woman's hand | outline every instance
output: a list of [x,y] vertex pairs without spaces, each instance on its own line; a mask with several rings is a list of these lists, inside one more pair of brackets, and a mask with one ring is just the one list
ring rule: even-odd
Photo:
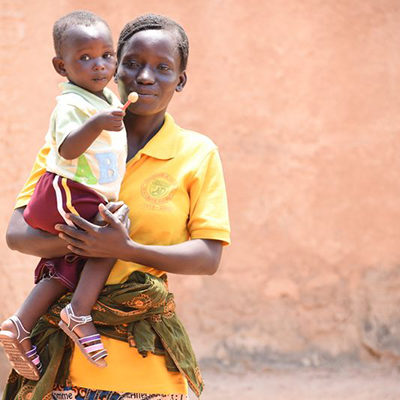
[[60,231],[59,237],[68,243],[67,248],[74,253],[86,257],[115,258],[125,258],[125,253],[128,251],[130,239],[127,227],[129,219],[127,217],[129,210],[127,206],[123,204],[118,207],[115,204],[109,208],[112,210],[117,209],[114,214],[102,204],[99,205],[99,214],[106,224],[105,226],[99,226],[80,217],[72,214],[67,214],[67,216],[74,224],[77,228],[66,225],[57,224],[55,228]]
[[59,237],[68,243],[68,249],[75,254],[88,257],[115,258],[133,262],[173,273],[195,275],[211,275],[217,271],[220,261],[222,250],[222,243],[217,240],[195,239],[169,246],[144,245],[133,241],[129,236],[128,231],[123,222],[125,218],[119,208],[116,213],[112,213],[103,205],[99,205],[99,212],[107,225],[99,226],[72,214],[68,214],[70,220],[75,224],[76,228],[66,225],[56,225],[56,229],[60,231]]
[[[104,205],[99,206],[99,213],[101,217],[108,225],[101,227],[74,215],[70,215],[70,219],[78,228],[70,227],[66,225],[56,225],[60,232],[59,237],[30,227],[23,218],[23,208],[14,210],[7,232],[7,242],[10,248],[28,254],[49,258],[61,256],[71,252],[90,257],[96,257],[117,258],[145,265],[173,273],[195,275],[207,275],[214,274],[218,268],[222,251],[222,244],[217,240],[196,239],[169,246],[157,246],[143,245],[131,240],[128,233],[129,220],[128,215],[129,210],[126,205],[118,203],[112,203],[107,211]],[[114,215],[111,211],[115,211]]]
[[[113,214],[115,214],[119,220],[123,223],[128,231],[129,232],[130,227],[129,210],[128,206],[122,201],[115,202],[110,202],[105,205],[105,208]],[[91,222],[95,224],[100,226],[104,226],[107,224],[102,215],[99,211],[95,217]]]

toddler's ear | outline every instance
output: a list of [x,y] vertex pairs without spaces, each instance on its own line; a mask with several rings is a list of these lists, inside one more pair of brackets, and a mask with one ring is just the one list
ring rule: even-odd
[[67,76],[67,73],[65,69],[64,62],[61,57],[54,57],[52,60],[53,66],[57,73],[64,77]]

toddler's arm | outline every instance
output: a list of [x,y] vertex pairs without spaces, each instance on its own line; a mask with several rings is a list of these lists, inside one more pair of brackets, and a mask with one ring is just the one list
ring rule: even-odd
[[100,134],[103,130],[114,131],[120,131],[123,127],[123,118],[125,114],[123,110],[112,110],[110,111],[104,111],[96,114],[90,118],[79,128],[69,133],[62,143],[59,148],[59,152],[62,157],[68,160],[77,158],[82,155]]

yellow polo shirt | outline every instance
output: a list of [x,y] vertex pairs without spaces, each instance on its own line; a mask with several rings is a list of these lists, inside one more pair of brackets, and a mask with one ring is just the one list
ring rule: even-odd
[[[130,234],[133,240],[146,245],[171,245],[198,238],[220,240],[224,245],[230,243],[230,232],[225,187],[221,163],[216,145],[207,137],[196,132],[185,130],[176,125],[172,117],[167,113],[165,121],[159,132],[127,163],[125,176],[121,185],[120,197],[130,208],[131,229]],[[107,360],[108,368],[100,369],[87,362],[79,351],[74,352],[70,371],[70,375],[73,385],[96,389],[142,393],[178,394],[187,392],[186,381],[181,374],[167,371],[163,357],[150,354],[143,359],[136,350],[123,342],[103,337],[103,342],[109,353]],[[37,181],[43,173],[46,158],[49,148],[45,145],[39,152],[30,176],[17,199],[16,208],[24,206],[28,203]],[[159,276],[163,273],[161,264],[157,269],[134,263],[118,260],[110,274],[107,284],[123,282],[133,270],[141,270]]]

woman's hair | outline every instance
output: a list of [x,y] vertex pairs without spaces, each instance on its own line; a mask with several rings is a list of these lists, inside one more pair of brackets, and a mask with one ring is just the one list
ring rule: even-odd
[[170,32],[175,35],[178,48],[181,60],[181,71],[186,70],[189,50],[189,42],[186,33],[180,24],[169,18],[161,15],[151,14],[145,14],[127,23],[122,30],[119,37],[117,49],[117,58],[119,63],[122,51],[125,45],[133,35],[141,31],[150,30],[165,30]]
[[108,25],[102,18],[95,14],[91,12],[82,10],[78,10],[65,15],[59,19],[54,23],[53,30],[53,36],[54,48],[57,56],[61,56],[61,50],[63,42],[65,38],[65,32],[72,27],[79,26],[90,26],[94,25],[98,23],[102,23],[109,29]]

